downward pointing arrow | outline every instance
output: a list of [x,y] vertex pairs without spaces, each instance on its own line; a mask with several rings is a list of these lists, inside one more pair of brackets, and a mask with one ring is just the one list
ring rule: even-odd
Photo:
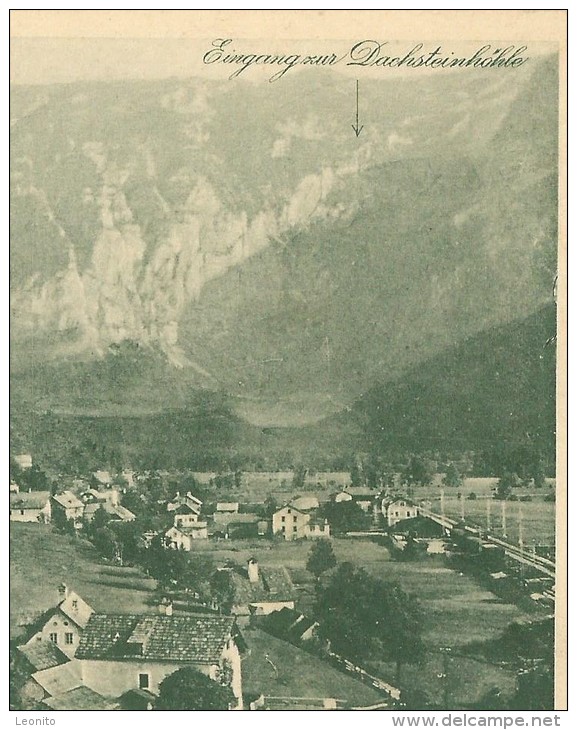
[[356,84],[356,121],[354,125],[351,125],[354,131],[357,139],[361,133],[361,132],[364,127],[364,125],[359,126],[359,82],[357,79]]

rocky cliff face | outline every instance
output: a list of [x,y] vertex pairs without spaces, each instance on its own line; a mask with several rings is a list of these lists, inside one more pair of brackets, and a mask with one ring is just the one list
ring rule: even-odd
[[239,394],[245,413],[258,420],[266,401],[302,404],[308,402],[317,416],[346,404],[375,378],[383,379],[487,326],[535,311],[550,295],[556,251],[556,76],[554,62],[545,60],[510,75],[479,72],[362,83],[361,111],[365,129],[358,141],[351,129],[353,82],[340,76],[299,74],[276,85],[189,81],[71,85],[14,89],[12,115],[11,286],[14,372],[74,358],[103,359],[111,346],[127,340],[163,353],[167,363],[184,371],[186,381]]

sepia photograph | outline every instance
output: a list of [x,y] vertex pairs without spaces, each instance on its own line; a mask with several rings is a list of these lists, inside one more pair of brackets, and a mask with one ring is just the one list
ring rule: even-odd
[[9,700],[12,711],[243,711],[536,712],[566,709],[565,242],[565,11],[157,11],[19,10],[10,17],[10,184]]

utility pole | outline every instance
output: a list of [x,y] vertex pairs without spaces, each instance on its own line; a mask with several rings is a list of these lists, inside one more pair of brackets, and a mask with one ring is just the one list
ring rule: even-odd
[[486,527],[488,534],[491,530],[491,499],[489,496],[486,501]]
[[451,652],[451,647],[441,647],[442,660],[443,664],[442,673],[437,676],[443,681],[443,709],[447,712],[450,708],[449,676],[449,660]]
[[502,537],[505,538],[507,537],[506,516],[506,510],[507,504],[506,500],[502,500],[501,504],[502,522]]
[[464,522],[465,520],[465,498],[463,493],[461,493],[460,500],[460,507],[461,521]]

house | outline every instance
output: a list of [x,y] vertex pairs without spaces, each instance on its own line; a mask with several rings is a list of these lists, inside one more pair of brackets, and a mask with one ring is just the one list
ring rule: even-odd
[[269,614],[264,624],[263,624],[266,631],[277,637],[298,645],[313,638],[319,625],[317,622],[294,609],[286,607]]
[[112,521],[117,521],[130,522],[136,520],[136,515],[126,508],[121,505],[120,498],[118,490],[113,488],[101,490],[91,488],[83,492],[80,496],[84,504],[83,518],[85,522],[92,522],[97,511],[102,507]]
[[269,521],[265,520],[259,520],[257,524],[257,536],[262,537],[267,536],[270,530],[270,525]]
[[236,514],[239,512],[240,504],[237,502],[218,502],[216,505],[216,513]]
[[98,470],[92,474],[95,481],[103,485],[107,486],[111,484],[112,480],[110,472],[106,470]]
[[120,502],[120,498],[118,490],[113,488],[98,490],[94,488],[89,488],[80,495],[81,500],[86,504],[108,504],[111,506],[117,506]]
[[286,568],[282,566],[278,567],[260,567],[256,559],[250,558],[246,567],[238,567],[228,568],[234,592],[234,604],[232,608],[232,613],[239,616],[258,615],[267,615],[282,608],[294,609],[296,590]]
[[18,494],[20,490],[20,489],[19,485],[15,482],[11,480],[10,479],[9,489],[9,493],[12,494]]
[[106,513],[111,521],[115,521],[130,522],[136,520],[136,515],[126,508],[119,504],[115,506],[105,503],[92,502],[87,504],[84,506],[83,517],[84,522],[90,523],[94,518],[95,514],[102,508]]
[[188,504],[182,503],[173,510],[174,519],[173,523],[175,527],[189,527],[198,522],[199,520],[199,512]]
[[59,524],[65,523],[70,520],[76,524],[81,521],[84,511],[84,503],[80,500],[71,491],[66,491],[52,496],[51,501],[52,516],[53,520]]
[[83,631],[94,611],[79,595],[69,589],[63,583],[58,590],[59,601],[56,606],[43,613],[30,629],[29,637],[25,644],[27,646],[49,642],[58,646],[61,651],[69,657],[73,657],[78,646]]
[[310,511],[318,509],[320,505],[317,496],[299,496],[291,499],[291,505],[300,510],[304,512]]
[[227,539],[233,537],[253,537],[258,535],[258,525],[261,520],[259,515],[250,513],[221,513],[215,512],[213,516],[211,525],[209,527],[209,535],[213,537],[218,537]]
[[76,654],[80,669],[83,685],[106,698],[117,698],[132,690],[145,690],[156,695],[163,679],[184,666],[191,666],[214,680],[229,684],[235,696],[235,709],[242,709],[242,689],[240,652],[237,644],[238,634],[235,617],[211,614],[163,615],[105,614],[93,614],[86,627]]
[[339,503],[347,501],[352,501],[353,497],[346,489],[344,489],[331,495],[331,499],[336,503]]
[[70,659],[53,642],[36,642],[28,645],[18,646],[15,655],[15,662],[12,669],[14,677],[27,677],[19,683],[18,693],[23,709],[35,709],[39,702],[47,695],[41,683],[34,679],[34,674],[55,667],[68,663]]
[[16,464],[22,469],[29,469],[33,466],[32,456],[29,454],[18,454],[13,457]]
[[62,711],[105,711],[118,709],[118,703],[105,698],[87,687],[82,685],[58,694],[55,696],[50,696],[43,700],[42,704],[51,710]]
[[[370,512],[374,506],[379,493],[366,487],[353,487],[351,486],[346,488],[345,492],[350,495],[351,499],[366,512]],[[338,501],[346,501],[348,500],[341,499]]]
[[167,548],[189,551],[192,549],[192,544],[195,540],[204,539],[208,539],[208,531],[206,522],[197,522],[185,527],[181,527],[171,526],[164,535]]
[[304,511],[296,507],[291,503],[282,507],[273,514],[272,521],[272,529],[273,535],[278,535],[282,537],[286,540],[290,540],[307,538],[330,537],[330,528],[328,522],[325,520],[320,521],[315,518],[314,512]]
[[[417,516],[408,518],[400,519],[393,525],[391,531],[400,534],[410,535],[415,538],[432,539],[445,537],[445,529],[436,521],[424,515],[418,514]],[[397,510],[396,508],[392,512],[395,520],[394,514]]]
[[411,501],[404,497],[391,499],[387,498],[383,499],[381,508],[388,527],[392,527],[402,520],[414,518],[419,514],[418,507]]
[[324,538],[326,539],[330,538],[330,526],[328,520],[325,518],[318,518],[313,515],[305,527],[305,537],[309,539],[320,539]]
[[193,496],[189,490],[184,496],[177,492],[174,499],[167,504],[167,511],[174,512],[179,506],[186,505],[195,511],[200,516],[203,502],[199,499]]
[[31,492],[14,493],[10,493],[9,500],[10,504],[9,509],[9,515],[10,521],[22,522],[45,523],[50,523],[52,514],[50,493],[46,491],[29,491]]

